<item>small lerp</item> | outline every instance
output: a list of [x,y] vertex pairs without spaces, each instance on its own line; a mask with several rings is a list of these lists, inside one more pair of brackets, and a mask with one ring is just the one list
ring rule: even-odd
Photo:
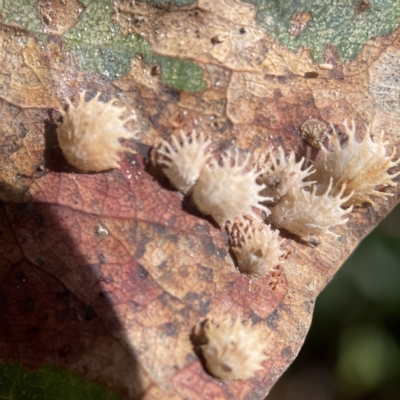
[[221,380],[226,381],[241,379],[248,379],[253,377],[256,371],[263,368],[262,362],[268,358],[264,353],[267,343],[262,340],[260,329],[250,323],[243,324],[240,318],[234,320],[230,318],[225,318],[219,321],[207,321],[203,329],[203,333],[207,339],[207,343],[200,346],[204,357],[206,361],[207,369],[212,375]]

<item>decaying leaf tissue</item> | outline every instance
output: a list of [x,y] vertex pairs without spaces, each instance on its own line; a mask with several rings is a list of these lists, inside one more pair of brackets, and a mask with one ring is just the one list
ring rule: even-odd
[[33,369],[48,365],[77,373],[90,381],[102,382],[108,389],[127,399],[261,400],[297,356],[310,326],[315,299],[360,241],[399,202],[399,124],[400,2],[388,0],[388,8],[324,2],[324,14],[310,1],[310,9],[295,9],[282,1],[279,13],[268,0],[22,1],[0,1],[0,297],[3,305],[0,320],[0,360],[21,362],[22,368]]

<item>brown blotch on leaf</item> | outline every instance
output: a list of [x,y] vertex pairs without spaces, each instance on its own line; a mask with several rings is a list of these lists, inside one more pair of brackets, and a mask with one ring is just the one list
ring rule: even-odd
[[290,22],[290,26],[289,33],[294,36],[298,36],[307,28],[308,24],[312,19],[312,13],[309,11],[305,11],[303,12],[295,12],[292,16]]
[[362,12],[368,11],[371,9],[371,5],[369,1],[365,0],[360,0],[355,6],[355,13],[358,14]]
[[329,44],[326,48],[324,52],[324,57],[326,65],[327,64],[335,65],[338,63],[339,59],[339,54],[336,48],[333,44]]

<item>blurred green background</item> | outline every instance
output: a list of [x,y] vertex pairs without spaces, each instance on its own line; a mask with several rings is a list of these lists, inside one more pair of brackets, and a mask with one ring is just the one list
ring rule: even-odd
[[317,299],[312,326],[299,356],[273,389],[267,399],[274,400],[400,400],[400,206],[398,206],[358,247]]

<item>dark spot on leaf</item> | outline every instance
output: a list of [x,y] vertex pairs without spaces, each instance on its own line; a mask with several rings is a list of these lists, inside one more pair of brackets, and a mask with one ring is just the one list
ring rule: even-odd
[[3,142],[2,149],[3,153],[12,154],[19,150],[22,146],[22,142],[18,136],[14,135],[10,135],[5,138]]
[[266,319],[266,322],[269,327],[273,330],[274,330],[277,328],[279,319],[279,315],[277,311],[275,311],[269,315]]
[[209,312],[209,308],[211,303],[211,300],[207,294],[203,292],[199,294],[198,294],[194,292],[188,292],[185,296],[184,300],[190,304],[192,308],[199,312],[201,315],[205,315]]
[[219,40],[218,36],[215,36],[210,39],[212,40],[210,40],[213,45],[219,44],[222,43],[220,39]]
[[303,308],[309,315],[312,311],[312,303],[310,301],[306,301],[304,302],[303,303]]
[[216,130],[221,133],[222,133],[231,128],[232,127],[232,123],[229,119],[225,119],[222,121],[216,121],[213,125]]
[[340,66],[338,66],[329,71],[329,75],[332,79],[339,80],[343,80],[344,78],[343,68]]
[[225,257],[227,254],[227,250],[224,248],[216,248],[218,256],[221,258],[225,258]]
[[207,315],[209,311],[209,308],[211,303],[211,299],[208,299],[204,301],[200,301],[200,307],[199,311],[201,315]]
[[211,237],[205,237],[205,236],[201,238],[201,241],[205,251],[205,253],[211,256],[215,255],[217,250],[216,251],[216,247]]
[[203,266],[199,266],[198,273],[199,279],[206,282],[210,283],[213,282],[213,269]]
[[338,240],[340,243],[345,243],[346,241],[346,236],[342,235],[339,235]]
[[251,310],[249,314],[249,318],[251,319],[253,325],[254,325],[262,321],[262,318],[252,310]]
[[277,100],[278,100],[283,97],[283,96],[282,92],[278,89],[275,89],[274,92],[274,99]]
[[179,102],[180,100],[180,92],[176,89],[166,87],[165,90],[166,93],[170,96],[170,100],[174,102]]
[[285,76],[281,75],[283,76],[278,76],[277,79],[279,83],[284,84],[285,84],[288,79],[288,78],[289,77]]
[[193,292],[188,292],[185,296],[185,300],[189,301],[193,301],[198,299],[199,297],[199,295],[197,293]]
[[46,15],[42,15],[42,19],[43,21],[46,25],[50,25],[51,22],[48,16]]
[[29,177],[25,174],[17,173],[15,175],[15,180],[18,182],[22,182],[27,180],[28,178]]
[[160,326],[163,333],[167,336],[172,337],[177,337],[179,332],[180,325],[178,321],[174,321],[172,322],[168,322]]
[[179,273],[180,276],[184,278],[188,278],[189,276],[189,271],[184,267],[185,268],[180,268],[178,273]]
[[291,360],[293,357],[293,352],[290,346],[286,346],[288,347],[283,348],[281,352],[282,357],[288,360]]
[[112,294],[106,291],[100,291],[98,295],[101,300],[101,303],[102,305],[106,304],[110,306],[112,306],[113,305]]
[[25,126],[21,121],[19,124],[19,132],[20,130],[19,137],[21,138],[25,138],[28,132],[28,131]]
[[152,239],[148,237],[143,235],[137,244],[137,249],[134,256],[136,260],[137,259],[140,259],[144,255],[146,251],[146,247],[148,243],[152,241]]
[[177,243],[179,239],[179,237],[175,234],[171,234],[166,226],[161,225],[159,224],[155,224],[154,227],[155,232],[161,236],[168,239],[169,240],[173,243]]
[[159,126],[159,124],[160,114],[156,114],[149,116],[149,119],[154,128],[160,127]]
[[35,165],[35,167],[33,175],[34,178],[39,178],[47,174],[47,171],[45,167],[44,163],[40,163],[42,164]]
[[99,253],[98,256],[98,258],[101,264],[107,264],[107,261],[105,256],[103,255],[105,254]]
[[304,78],[316,78],[320,75],[316,72],[312,71],[308,72],[307,71],[304,75]]
[[138,264],[137,267],[138,275],[140,279],[145,279],[147,278],[149,274],[145,268],[140,264]]
[[83,312],[83,317],[85,321],[89,321],[93,320],[96,316],[95,310],[94,310],[92,306],[88,305],[84,305],[82,306]]
[[188,319],[190,316],[190,312],[191,310],[189,306],[185,307],[180,310],[179,309],[179,314],[183,316],[183,318]]
[[162,270],[166,267],[168,266],[168,262],[166,261],[164,261],[156,267],[161,270]]
[[151,70],[151,75],[154,76],[160,75],[161,71],[160,72],[160,67],[157,65],[156,65],[152,67]]
[[173,311],[176,312],[180,310],[182,306],[182,302],[176,297],[166,292],[165,292],[159,296],[158,299],[164,306]]
[[138,309],[140,308],[140,304],[139,303],[135,301],[131,301],[130,303],[134,308]]

